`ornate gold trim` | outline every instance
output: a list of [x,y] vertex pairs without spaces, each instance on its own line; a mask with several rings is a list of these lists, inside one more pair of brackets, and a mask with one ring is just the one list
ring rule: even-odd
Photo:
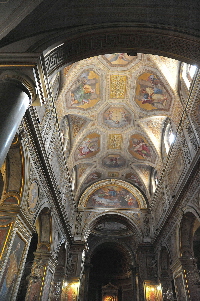
[[4,227],[2,228],[10,226],[5,240],[4,244],[2,248],[2,250],[0,254],[0,259],[1,261],[4,251],[6,248],[7,243],[12,229],[13,229],[13,226],[14,222],[11,222],[5,225],[0,225],[0,227]]
[[6,192],[6,196],[5,194],[2,200],[2,203],[4,203],[4,201],[8,198],[13,197],[17,200],[17,204],[7,204],[8,206],[13,205],[17,205],[17,207],[20,203],[20,199],[19,195],[12,192],[8,192],[7,194]]

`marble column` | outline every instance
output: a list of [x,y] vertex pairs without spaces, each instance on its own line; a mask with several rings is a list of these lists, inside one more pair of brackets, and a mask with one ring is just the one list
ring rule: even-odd
[[28,89],[21,83],[17,81],[7,79],[9,80],[2,81],[1,79],[0,84],[0,101],[1,105],[0,114],[0,167],[1,167],[6,157],[8,151],[18,128],[25,113],[25,112],[29,105],[30,95]]

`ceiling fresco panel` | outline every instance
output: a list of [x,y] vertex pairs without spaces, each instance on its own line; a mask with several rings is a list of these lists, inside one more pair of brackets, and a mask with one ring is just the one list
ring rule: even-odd
[[159,78],[158,76],[152,73],[142,73],[138,78],[136,84],[135,102],[139,105],[139,107],[145,110],[162,110],[167,111],[169,110],[171,105],[172,99],[169,93],[163,83]]
[[83,128],[84,127],[90,122],[90,119],[87,118],[82,116],[71,114],[69,114],[68,117],[69,122],[70,126],[71,134],[71,139],[73,140],[79,133]]
[[112,67],[112,65],[117,66],[115,65],[119,66],[122,66],[127,65],[135,59],[136,59],[136,56],[130,56],[126,53],[114,53],[112,54],[106,54],[102,56]]
[[72,88],[71,89],[70,98],[68,102],[67,100],[67,105],[72,108],[77,108],[88,109],[96,105],[100,100],[100,79],[98,74],[94,71],[89,69],[90,70],[85,70],[76,80],[73,84]]
[[149,143],[146,138],[139,134],[135,134],[131,136],[129,142],[129,147],[128,149],[131,155],[137,159],[140,160],[148,161],[154,163],[155,163],[156,159],[156,154],[153,149]]
[[123,188],[116,185],[107,185],[95,191],[89,198],[87,203],[87,207],[102,208],[102,207],[107,208],[129,208],[127,209],[135,208],[139,208],[138,201],[137,203],[137,198],[130,192],[126,189]]
[[109,155],[103,158],[102,162],[103,166],[107,167],[108,168],[121,168],[125,166],[126,162],[126,161],[121,155],[117,154],[109,154]]
[[104,208],[133,209],[137,210],[141,208],[147,208],[147,203],[142,194],[136,187],[129,183],[124,181],[112,179],[106,179],[108,180],[103,180],[95,183],[88,187],[81,196],[79,203],[79,209],[84,208]]
[[85,137],[79,145],[75,152],[75,160],[89,158],[95,155],[99,152],[100,148],[100,135],[96,133],[91,133]]
[[87,169],[91,168],[92,164],[90,163],[81,163],[77,165],[76,164],[77,175],[77,179],[79,179],[86,173]]
[[133,184],[137,186],[141,189],[144,190],[144,186],[142,182],[139,178],[138,176],[131,172],[129,174],[128,172],[125,176],[125,179],[128,181],[132,182]]
[[126,110],[123,106],[115,107],[111,106],[106,110],[104,111],[103,116],[103,122],[107,127],[112,128],[123,128],[131,124],[132,122],[132,118],[131,113]]
[[100,172],[94,172],[90,174],[87,176],[87,178],[84,183],[87,184],[91,183],[97,180],[101,179],[102,175]]

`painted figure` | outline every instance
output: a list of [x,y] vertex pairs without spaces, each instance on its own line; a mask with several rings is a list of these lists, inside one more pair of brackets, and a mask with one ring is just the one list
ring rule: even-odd
[[98,138],[95,138],[91,139],[87,137],[85,140],[83,140],[78,149],[78,158],[80,158],[84,157],[90,153],[96,152],[98,149]]
[[133,138],[135,139],[132,140],[133,144],[133,151],[137,153],[141,156],[146,159],[147,158],[151,157],[151,151],[150,147],[146,144],[142,138],[138,139]]
[[111,54],[105,54],[105,56],[109,62],[113,65],[126,65],[131,61],[132,61],[134,57],[132,56],[127,55],[127,53],[115,53]]
[[108,156],[104,158],[102,164],[103,162],[103,165],[109,168],[119,168],[124,166],[126,162],[124,158],[119,155],[108,155]]
[[104,122],[108,127],[115,128],[120,128],[128,125],[131,121],[131,116],[129,112],[122,107],[110,107],[109,109],[104,112],[103,116]]
[[142,104],[146,104],[147,103],[151,104],[156,107],[159,108],[163,107],[164,109],[167,99],[167,95],[162,93],[164,92],[160,89],[155,87],[155,88],[148,87],[150,88],[145,88],[141,89],[141,93],[143,96],[143,98],[139,101],[142,101]]
[[139,77],[137,81],[136,88],[136,96],[135,100],[141,108],[149,110],[168,110],[171,104],[171,98],[169,94],[161,81],[156,75],[149,73],[144,73],[139,76]]
[[[88,105],[93,106],[99,99],[99,77],[94,71],[90,70],[83,72],[76,82],[75,81],[74,87],[71,91],[71,106],[79,107],[83,107],[84,109],[85,105]],[[91,101],[94,101],[94,104],[91,104]]]
[[0,292],[0,297],[1,301],[5,301],[10,300],[12,292],[12,290],[15,284],[16,280],[18,276],[18,273],[20,262],[25,244],[20,238],[18,235],[17,235],[13,243],[12,249],[2,278],[2,282],[0,284],[1,287]]

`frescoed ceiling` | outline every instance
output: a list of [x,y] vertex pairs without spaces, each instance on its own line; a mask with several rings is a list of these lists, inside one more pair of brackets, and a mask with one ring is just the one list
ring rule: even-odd
[[[157,182],[163,165],[162,147],[163,131],[165,122],[168,118],[176,125],[176,117],[179,112],[180,102],[177,91],[177,82],[179,66],[179,62],[171,59],[150,55],[139,54],[134,57],[124,53],[116,53],[114,54],[107,54],[82,60],[67,67],[62,71],[62,88],[56,104],[66,157],[73,182],[75,200],[78,200],[85,190],[92,185],[94,188],[96,182],[108,180],[123,181],[135,186],[149,202],[153,194],[152,181],[152,175],[156,175]],[[114,195],[119,193],[117,189],[109,190],[110,183],[106,189],[98,188],[100,192],[106,195],[110,193],[114,201]],[[128,193],[123,200],[127,203]]]

